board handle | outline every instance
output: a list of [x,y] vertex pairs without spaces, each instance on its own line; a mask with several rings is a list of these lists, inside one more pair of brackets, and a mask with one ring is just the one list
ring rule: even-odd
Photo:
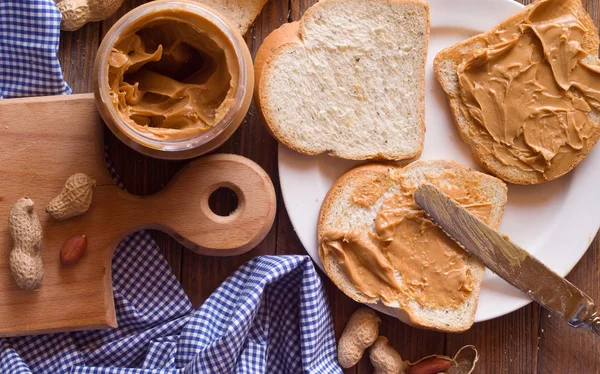
[[[134,211],[137,217],[150,217],[149,222],[141,223],[137,227],[157,228],[170,234],[186,247],[201,254],[219,256],[231,256],[247,252],[263,240],[272,227],[276,211],[276,194],[270,178],[260,166],[245,157],[229,154],[217,154],[195,160],[184,167],[164,190],[152,196],[140,198]],[[229,216],[219,216],[212,211],[208,203],[210,195],[220,187],[230,188],[238,197],[238,206]]]

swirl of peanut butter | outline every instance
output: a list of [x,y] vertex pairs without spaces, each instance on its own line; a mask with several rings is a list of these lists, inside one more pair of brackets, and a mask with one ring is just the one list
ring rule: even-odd
[[394,270],[379,248],[368,238],[355,229],[347,230],[332,230],[326,233],[321,246],[321,252],[324,257],[333,256],[343,269],[346,275],[352,283],[362,294],[371,298],[381,298],[387,302],[393,302],[401,291],[401,285],[395,277]]
[[224,35],[216,27],[206,24],[205,30],[201,30],[191,23],[160,16],[151,20],[141,21],[129,28],[135,31],[124,33],[114,45],[109,58],[109,81],[110,93],[113,104],[128,125],[152,138],[165,139],[182,139],[194,137],[207,131],[220,121],[231,107],[237,81],[237,71],[232,68],[232,48]]
[[552,179],[575,163],[581,151],[587,144],[589,139],[600,130],[591,119],[595,116],[597,122],[600,109],[600,68],[585,62],[588,54],[582,46],[589,31],[568,6],[560,6],[560,0],[542,0],[535,5],[523,21],[487,37],[487,46],[478,50],[458,67],[458,79],[461,99],[466,108],[466,115],[471,117],[477,125],[483,147],[504,166],[512,166],[524,171],[540,173],[543,179]]

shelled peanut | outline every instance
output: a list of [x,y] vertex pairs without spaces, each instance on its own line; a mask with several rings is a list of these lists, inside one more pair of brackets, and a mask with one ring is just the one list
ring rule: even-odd
[[68,239],[61,249],[60,254],[61,263],[68,266],[73,265],[80,261],[84,255],[87,249],[88,241],[86,235],[76,235]]

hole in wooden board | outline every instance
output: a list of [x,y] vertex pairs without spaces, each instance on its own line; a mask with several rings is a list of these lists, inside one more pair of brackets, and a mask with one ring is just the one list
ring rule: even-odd
[[239,199],[236,193],[231,189],[227,187],[220,187],[210,194],[208,201],[209,205],[212,212],[219,216],[227,217],[234,213],[238,207],[239,203]]

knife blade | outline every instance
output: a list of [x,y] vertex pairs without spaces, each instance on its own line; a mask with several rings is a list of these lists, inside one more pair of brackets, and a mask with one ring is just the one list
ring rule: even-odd
[[482,262],[487,268],[524,293],[544,307],[567,322],[574,327],[585,327],[600,337],[600,316],[593,300],[571,283],[550,269],[529,253],[514,243],[506,236],[499,233],[474,216],[435,186],[425,183],[417,189],[414,196],[416,202],[445,233],[463,248]]

